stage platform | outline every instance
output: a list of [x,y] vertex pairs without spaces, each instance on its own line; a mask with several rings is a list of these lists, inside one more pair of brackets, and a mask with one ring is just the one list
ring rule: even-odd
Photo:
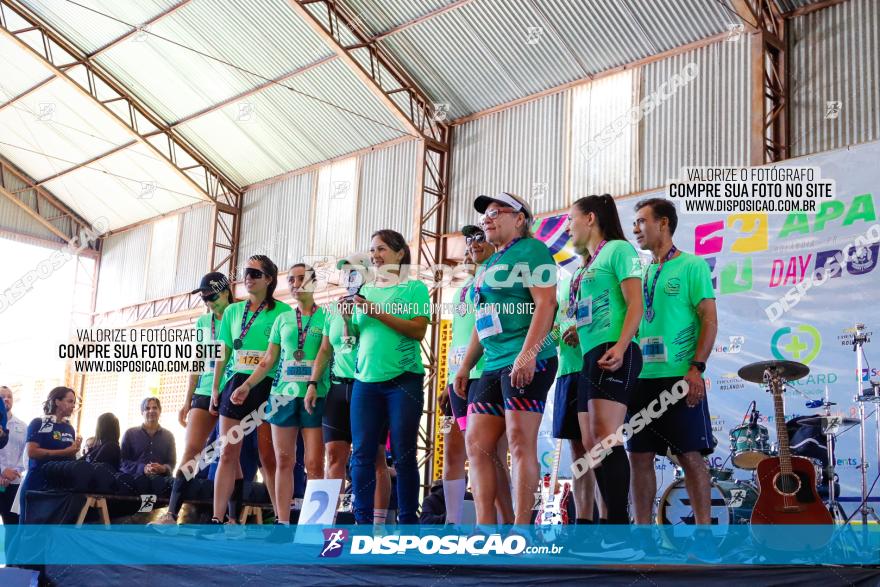
[[[92,566],[48,566],[45,575],[51,585],[62,587],[105,587],[109,585],[185,587],[231,587],[273,585],[344,586],[383,586],[444,587],[456,585],[481,586],[571,585],[652,586],[709,585],[713,586],[770,585],[880,586],[880,567],[748,566],[709,567],[648,565],[617,567],[575,566],[534,567],[454,566],[413,567],[409,566],[318,566],[314,565],[292,566]],[[0,584],[5,585],[4,579],[3,568],[0,572]]]

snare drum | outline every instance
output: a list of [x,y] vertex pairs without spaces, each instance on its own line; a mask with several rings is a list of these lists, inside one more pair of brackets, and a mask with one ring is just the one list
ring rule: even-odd
[[762,425],[744,425],[732,429],[729,434],[730,440],[730,448],[732,455],[732,461],[735,466],[742,469],[751,470],[757,469],[759,463],[771,455],[771,447],[769,439],[768,429]]

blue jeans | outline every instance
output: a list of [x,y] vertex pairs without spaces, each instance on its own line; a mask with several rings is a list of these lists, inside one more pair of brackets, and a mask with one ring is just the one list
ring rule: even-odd
[[423,374],[405,373],[391,380],[377,383],[354,382],[351,403],[352,452],[351,467],[355,519],[358,524],[372,523],[374,506],[376,446],[385,443],[380,435],[387,422],[390,426],[391,446],[396,474],[398,501],[398,523],[403,524],[418,524],[419,476],[416,452],[419,426],[424,406]]

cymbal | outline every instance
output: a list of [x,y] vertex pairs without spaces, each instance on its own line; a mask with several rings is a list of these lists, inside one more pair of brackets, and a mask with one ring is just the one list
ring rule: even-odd
[[821,426],[826,429],[830,423],[835,423],[840,426],[847,426],[858,425],[862,422],[859,419],[855,418],[840,416],[831,416],[817,415],[799,420],[799,423],[806,425]]
[[762,361],[749,364],[742,367],[738,370],[738,376],[744,380],[760,384],[764,384],[764,372],[769,369],[776,372],[778,376],[787,381],[796,380],[804,377],[809,374],[809,368],[804,364],[792,361],[779,360],[781,361]]

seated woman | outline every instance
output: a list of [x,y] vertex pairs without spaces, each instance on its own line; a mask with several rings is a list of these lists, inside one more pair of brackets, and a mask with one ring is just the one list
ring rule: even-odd
[[104,463],[109,465],[114,469],[120,469],[121,450],[119,442],[120,434],[120,426],[117,417],[111,413],[104,413],[98,417],[93,443],[83,456],[83,460],[90,463]]

